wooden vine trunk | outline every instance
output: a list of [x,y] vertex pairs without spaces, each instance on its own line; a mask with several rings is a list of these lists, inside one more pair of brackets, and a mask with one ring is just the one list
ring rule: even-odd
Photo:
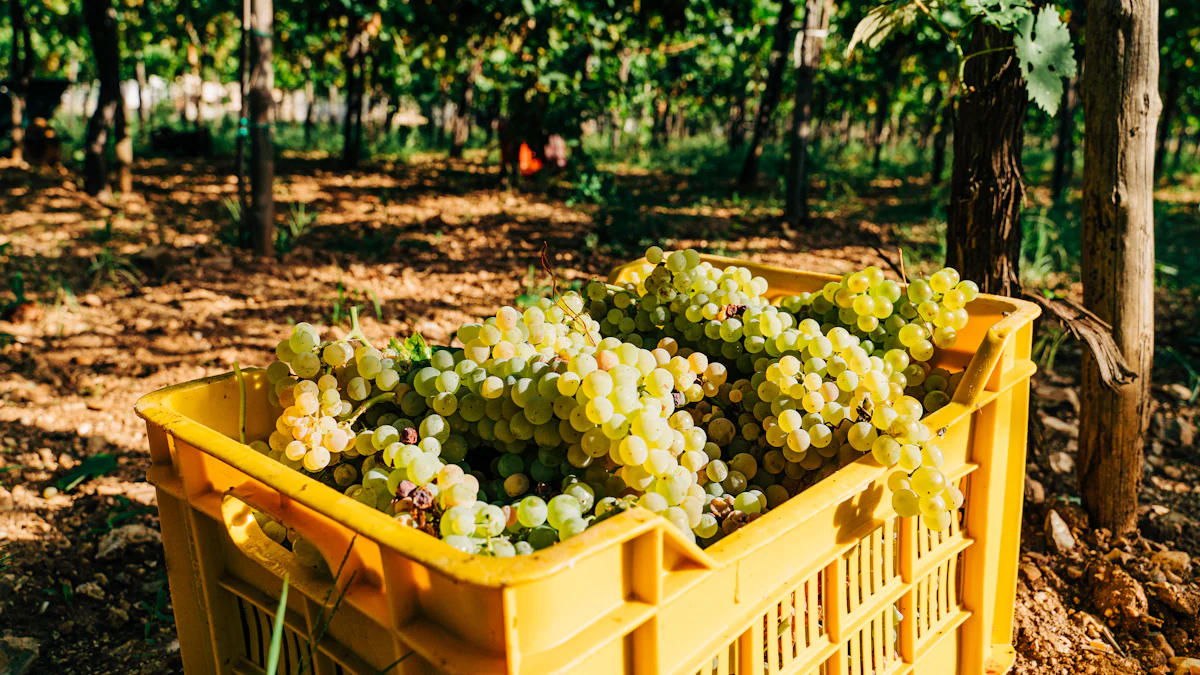
[[[1021,163],[1024,119],[1028,105],[1027,95],[1016,56],[1011,49],[972,58],[967,64],[964,75],[965,94],[960,97],[954,131],[950,202],[947,214],[947,266],[957,269],[964,278],[976,281],[984,292],[1013,296],[1019,291],[1019,267],[1022,230],[1020,217],[1025,191]],[[980,24],[974,29],[968,53],[1012,45],[1012,35]]]
[[1088,5],[1086,63],[1081,85],[1086,131],[1083,200],[1083,243],[1082,268],[1085,306],[1112,326],[1115,343],[1137,379],[1109,389],[1103,385],[1095,359],[1084,351],[1081,399],[1081,426],[1077,470],[1085,506],[1093,518],[1091,524],[1118,533],[1136,529],[1138,496],[1143,474],[1143,445],[1149,417],[1151,374],[1154,344],[1154,259],[1153,196],[1155,133],[1161,106],[1158,95],[1158,0],[1094,0]]

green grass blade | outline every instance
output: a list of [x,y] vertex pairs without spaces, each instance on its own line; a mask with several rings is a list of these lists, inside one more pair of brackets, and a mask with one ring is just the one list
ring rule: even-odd
[[284,624],[289,586],[289,576],[284,576],[279,603],[274,620],[266,670],[266,675],[277,675],[280,652],[282,647]]

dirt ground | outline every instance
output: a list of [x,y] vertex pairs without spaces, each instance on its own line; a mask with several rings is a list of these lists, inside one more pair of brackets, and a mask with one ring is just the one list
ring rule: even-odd
[[[495,171],[480,164],[419,157],[408,163],[346,173],[323,160],[282,160],[277,195],[281,220],[305,225],[296,248],[281,260],[256,258],[220,241],[234,219],[223,201],[236,195],[228,165],[159,160],[138,162],[134,195],[112,206],[85,197],[63,169],[21,169],[0,163],[0,281],[7,285],[0,360],[0,659],[35,656],[28,673],[181,673],[152,488],[145,480],[148,459],[144,426],[132,412],[137,398],[162,386],[228,371],[232,365],[266,366],[274,344],[298,321],[344,328],[350,305],[360,305],[368,335],[395,335],[418,331],[434,343],[444,343],[454,327],[524,295],[546,292],[547,275],[534,265],[545,241],[560,285],[602,274],[655,239],[810,270],[840,273],[870,263],[887,266],[882,256],[896,249],[893,223],[875,221],[879,208],[924,192],[921,184],[879,184],[852,214],[824,212],[825,225],[792,241],[780,237],[769,208],[690,196],[707,193],[696,177],[623,173],[618,206],[568,205],[573,197],[552,181],[520,194],[501,190]],[[1141,537],[1118,539],[1090,529],[1074,495],[1073,460],[1078,433],[1078,397],[1067,346],[1056,371],[1038,374],[1016,625],[1017,673],[1174,673],[1182,657],[1200,656],[1200,598],[1189,557],[1200,555],[1200,463],[1195,452],[1195,410],[1177,387],[1160,386],[1145,484]],[[1047,534],[1059,519],[1071,530],[1072,547]],[[82,474],[81,483],[55,493],[58,481]]]

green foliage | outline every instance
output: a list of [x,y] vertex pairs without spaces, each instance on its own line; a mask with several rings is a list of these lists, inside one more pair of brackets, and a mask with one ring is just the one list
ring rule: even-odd
[[[847,56],[860,44],[874,51],[897,32],[909,30],[920,13],[925,15],[952,46],[957,56],[957,80],[961,83],[965,63],[970,59],[992,52],[1015,48],[1030,99],[1051,117],[1057,113],[1063,89],[1062,79],[1076,75],[1076,63],[1069,31],[1054,5],[1041,8],[1036,14],[1028,0],[965,0],[947,5],[936,16],[921,0],[896,0],[871,8],[857,25],[847,48]],[[964,53],[965,31],[976,19],[1014,35],[1014,47],[996,47],[969,54]]]
[[398,351],[398,359],[414,362],[428,361],[432,356],[433,350],[419,333],[414,333],[402,342],[393,337],[388,346]]
[[896,31],[903,31],[909,29],[919,16],[916,4],[904,0],[900,1],[877,6],[870,9],[867,14],[855,28],[845,51],[848,57],[860,43],[871,51],[877,49]]
[[1027,17],[1031,16],[1032,4],[1026,0],[964,0],[964,6],[970,15],[980,17],[986,23],[1002,29],[1012,30]]
[[56,482],[56,487],[62,492],[68,492],[84,482],[104,475],[116,469],[117,461],[113,455],[104,453],[95,455],[84,460]]
[[1032,13],[1028,12],[1019,19],[1020,26],[1014,38],[1015,47],[1030,99],[1052,117],[1057,113],[1063,90],[1063,78],[1075,77],[1077,68],[1069,31],[1054,7],[1044,7],[1037,13],[1036,22]]
[[299,239],[310,230],[310,226],[317,220],[317,214],[308,212],[304,203],[301,202],[293,205],[283,227],[277,229],[274,244],[275,251],[281,257],[293,251]]

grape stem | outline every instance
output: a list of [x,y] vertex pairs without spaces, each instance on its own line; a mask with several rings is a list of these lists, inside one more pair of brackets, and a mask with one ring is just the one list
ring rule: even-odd
[[353,425],[362,414],[368,409],[378,403],[383,402],[395,402],[395,392],[387,392],[364,401],[357,410],[353,412],[351,416],[346,421],[347,425]]
[[350,309],[351,319],[351,331],[342,338],[347,341],[354,339],[358,339],[364,344],[369,347],[374,348],[372,344],[361,329],[358,318],[358,307],[353,305]]

